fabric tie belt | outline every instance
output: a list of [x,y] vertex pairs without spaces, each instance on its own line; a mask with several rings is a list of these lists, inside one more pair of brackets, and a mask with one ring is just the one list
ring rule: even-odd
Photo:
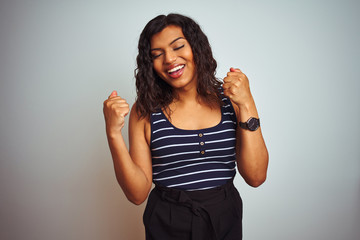
[[232,179],[228,183],[222,186],[206,190],[192,191],[186,191],[164,187],[156,185],[154,189],[161,193],[161,198],[164,200],[174,204],[184,206],[190,209],[192,213],[192,240],[199,240],[203,234],[202,230],[205,223],[207,229],[212,232],[213,239],[217,239],[218,234],[214,225],[214,218],[210,207],[225,200],[229,195],[229,191],[234,188]]

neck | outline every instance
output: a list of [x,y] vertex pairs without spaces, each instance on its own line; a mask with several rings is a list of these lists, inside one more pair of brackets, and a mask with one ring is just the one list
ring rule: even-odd
[[199,102],[200,99],[196,88],[192,88],[190,89],[176,89],[174,92],[174,102],[180,103],[182,104],[186,104],[190,103]]

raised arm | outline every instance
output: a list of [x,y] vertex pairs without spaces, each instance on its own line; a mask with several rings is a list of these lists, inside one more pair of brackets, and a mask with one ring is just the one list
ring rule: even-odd
[[[261,185],[266,179],[268,163],[268,153],[261,131],[261,127],[254,131],[247,130],[239,127],[238,126],[236,135],[237,143],[236,142],[237,162],[238,170],[244,179],[250,186],[257,187]],[[224,90],[224,94],[229,97],[233,104],[238,121],[245,122],[251,117],[259,118],[253,97],[250,91],[248,77],[238,69],[231,68],[224,80],[223,88]]]
[[127,148],[121,132],[125,123],[125,118],[129,111],[129,106],[126,101],[126,100],[117,95],[116,91],[113,91],[109,97],[104,103],[104,112],[106,127],[106,132],[115,170],[116,177],[118,182],[129,201],[137,205],[138,205],[145,201],[151,188],[152,180],[152,175],[151,154],[146,135],[149,130],[147,118],[139,119],[134,106],[131,110],[129,124],[129,140],[130,152]]

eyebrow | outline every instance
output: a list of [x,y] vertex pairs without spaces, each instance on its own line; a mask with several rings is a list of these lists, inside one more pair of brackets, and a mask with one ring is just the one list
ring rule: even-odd
[[[183,37],[179,37],[175,39],[168,45],[170,45],[179,40],[180,39],[186,39]],[[162,49],[159,48],[153,48],[155,49],[151,49],[151,51],[160,50]]]

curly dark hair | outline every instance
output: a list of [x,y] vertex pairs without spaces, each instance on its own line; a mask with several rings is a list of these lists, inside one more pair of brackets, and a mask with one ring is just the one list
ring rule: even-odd
[[151,39],[153,35],[160,32],[169,25],[173,25],[181,27],[182,31],[192,50],[197,74],[197,92],[201,98],[210,103],[215,103],[221,106],[221,101],[219,88],[221,87],[221,82],[215,77],[217,65],[216,61],[213,57],[211,47],[207,37],[196,22],[190,18],[179,14],[170,14],[168,15],[160,15],[151,20],[144,28],[140,36],[138,46],[137,67],[135,71],[137,98],[136,101],[136,109],[140,118],[147,117],[152,113],[162,109],[167,109],[169,104],[174,100],[173,90],[171,86],[164,81],[158,76],[153,67],[151,52]]

